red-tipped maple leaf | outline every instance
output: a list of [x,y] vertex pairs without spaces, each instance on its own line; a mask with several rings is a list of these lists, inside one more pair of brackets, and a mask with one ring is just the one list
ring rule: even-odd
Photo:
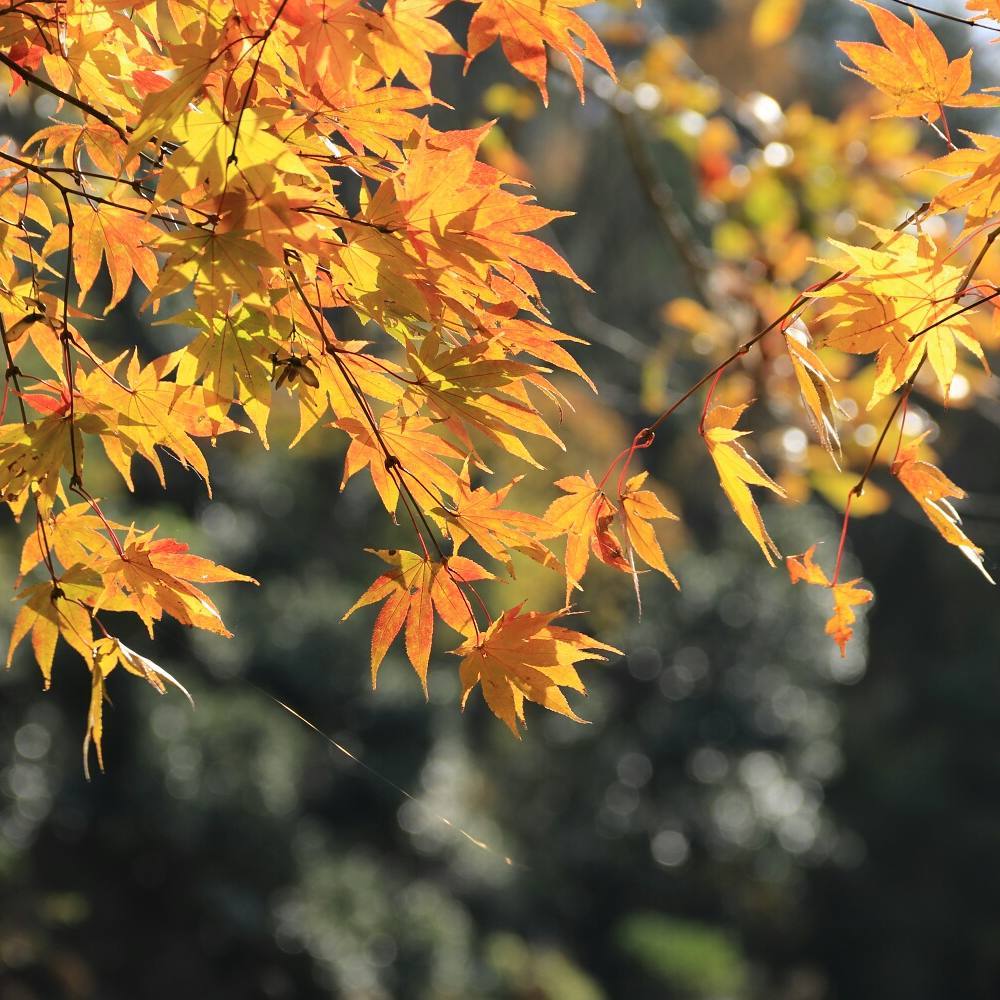
[[94,610],[132,610],[144,623],[152,638],[154,625],[166,612],[182,624],[200,628],[228,637],[232,635],[226,628],[216,605],[196,584],[238,581],[257,583],[253,578],[233,571],[190,553],[187,545],[172,539],[155,539],[155,530],[141,535],[130,534],[123,543],[121,555],[110,559],[100,567],[103,589],[94,601]]

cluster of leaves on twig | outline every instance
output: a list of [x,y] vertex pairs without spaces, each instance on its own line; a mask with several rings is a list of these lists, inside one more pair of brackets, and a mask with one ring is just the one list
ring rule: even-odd
[[[996,234],[997,139],[978,135],[956,144],[944,108],[997,105],[990,94],[970,94],[970,57],[951,61],[919,16],[911,26],[867,3],[885,45],[842,45],[864,78],[890,96],[889,115],[924,117],[949,149],[928,167],[950,180],[896,230],[876,229],[866,247],[837,244],[833,272],[803,291],[638,433],[596,481],[589,472],[558,480],[559,494],[540,517],[507,505],[516,481],[491,489],[486,455],[500,450],[537,469],[532,442],[559,441],[551,422],[565,398],[551,376],[558,369],[592,382],[564,345],[580,339],[552,328],[532,272],[549,272],[584,286],[565,260],[535,234],[562,213],[539,207],[523,182],[477,156],[489,128],[441,132],[430,126],[431,56],[465,56],[466,64],[498,40],[510,62],[546,96],[550,56],[569,72],[584,95],[588,61],[615,80],[605,47],[571,2],[481,0],[475,7],[463,47],[437,19],[448,0],[346,1],[91,0],[81,3],[12,1],[0,9],[0,59],[12,90],[35,87],[58,98],[60,115],[22,145],[0,147],[0,322],[6,357],[0,472],[3,499],[17,518],[29,513],[20,572],[45,574],[23,590],[7,659],[28,636],[47,684],[60,638],[81,656],[94,679],[86,742],[100,753],[106,678],[118,665],[161,689],[173,678],[111,634],[110,615],[131,612],[152,632],[164,615],[192,627],[229,634],[203,584],[250,579],[190,553],[184,543],[111,520],[86,485],[85,459],[97,444],[130,489],[135,457],[148,461],[164,483],[163,453],[210,481],[199,439],[254,432],[265,447],[275,390],[291,392],[299,409],[298,439],[317,428],[347,436],[344,481],[367,473],[387,513],[412,527],[413,548],[374,552],[388,566],[348,613],[378,603],[371,645],[372,680],[397,636],[425,688],[436,623],[454,632],[464,699],[478,686],[491,710],[517,734],[527,700],[576,719],[563,690],[584,691],[576,666],[613,648],[556,622],[582,585],[591,557],[634,578],[647,566],[675,582],[654,526],[674,517],[632,465],[673,411],[708,384],[699,430],[733,508],[772,564],[779,558],[750,488],[786,492],[747,451],[738,423],[746,407],[713,401],[722,375],[772,333],[783,342],[817,440],[833,455],[839,451],[837,399],[825,354],[872,356],[876,367],[871,403],[897,401],[866,468],[850,492],[835,568],[829,580],[808,554],[788,562],[792,577],[831,588],[835,607],[829,630],[843,649],[857,605],[871,594],[838,578],[851,500],[860,495],[886,437],[927,361],[947,400],[961,347],[984,359],[970,311],[1000,293],[977,273]],[[191,330],[188,344],[162,357],[102,356],[96,346],[95,282],[103,267],[110,277],[107,315],[139,279],[148,309]],[[982,568],[981,552],[963,533],[949,501],[962,492],[901,438],[892,469],[942,534]],[[554,611],[490,610],[475,585],[513,568],[513,555],[524,555],[565,578],[565,606]],[[342,339],[333,317],[352,310],[374,339]],[[945,212],[965,220],[947,240],[933,237],[922,223]]]

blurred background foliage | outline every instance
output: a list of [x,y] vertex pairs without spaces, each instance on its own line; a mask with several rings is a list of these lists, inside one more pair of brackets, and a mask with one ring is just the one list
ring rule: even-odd
[[[118,521],[137,503],[203,553],[265,582],[218,593],[232,641],[161,627],[155,657],[193,692],[197,708],[128,683],[112,685],[103,775],[84,781],[79,755],[89,678],[64,668],[46,695],[26,661],[0,677],[0,994],[5,1000],[341,997],[347,1000],[667,1000],[996,997],[1000,993],[999,810],[1000,624],[995,595],[878,477],[855,509],[851,547],[879,596],[844,660],[824,636],[825,602],[768,567],[727,507],[696,433],[697,402],[669,421],[644,459],[680,522],[667,541],[683,590],[645,576],[641,621],[627,577],[596,571],[578,602],[588,628],[627,654],[588,672],[587,727],[534,712],[520,744],[475,699],[459,714],[457,676],[439,657],[427,702],[398,653],[369,691],[365,616],[338,621],[378,569],[360,547],[406,544],[360,479],[340,493],[342,457],[319,432],[288,453],[291,426],[277,428],[269,454],[247,441],[227,442],[213,454],[215,500],[173,468],[167,495],[138,473],[136,497],[111,496]],[[620,70],[620,83],[594,75],[583,107],[566,77],[554,77],[550,109],[497,58],[478,61],[465,79],[455,59],[437,64],[435,90],[457,113],[440,111],[439,128],[499,119],[486,150],[495,163],[533,181],[543,204],[578,212],[549,234],[597,294],[550,282],[544,290],[555,325],[593,343],[578,356],[601,390],[566,383],[565,452],[548,451],[550,477],[603,468],[635,431],[813,280],[825,236],[865,243],[859,218],[892,227],[927,196],[906,172],[941,149],[919,123],[872,119],[879,101],[841,67],[833,39],[868,37],[866,15],[845,3],[738,0],[647,0],[641,11],[622,1],[589,9]],[[755,447],[798,504],[764,504],[770,529],[785,553],[823,538],[831,561],[842,503],[885,415],[865,412],[872,374],[842,371],[844,471],[827,461],[801,416],[793,374],[782,352],[765,343],[724,378],[717,395],[730,403],[757,397]],[[967,488],[969,533],[994,557],[1000,540],[1000,466],[983,458],[1000,417],[992,376],[964,368],[946,419],[930,384],[910,408],[911,430],[929,429],[950,474]],[[118,310],[103,334],[163,352],[179,332],[137,319],[138,298]],[[1,109],[0,130],[24,136],[53,110],[49,97],[24,92]],[[527,564],[507,587],[532,602],[559,602],[558,582]],[[20,528],[0,535],[3,578],[14,578]],[[971,42],[961,25],[933,24],[954,56]],[[363,765],[288,714],[273,698],[295,706]],[[549,498],[542,475],[520,486],[541,510]],[[523,471],[496,455],[497,473]],[[140,634],[122,638],[148,652]]]

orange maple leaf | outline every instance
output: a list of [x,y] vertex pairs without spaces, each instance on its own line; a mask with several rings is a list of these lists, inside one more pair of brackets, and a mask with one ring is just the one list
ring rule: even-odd
[[926,164],[925,169],[941,173],[953,179],[937,192],[932,202],[933,210],[945,212],[955,210],[966,211],[966,230],[975,230],[994,219],[1000,209],[1000,139],[993,136],[969,132],[965,132],[975,146],[956,149]]
[[93,602],[94,610],[133,611],[144,623],[152,638],[153,623],[160,620],[165,612],[181,623],[230,637],[216,605],[196,584],[238,581],[257,583],[254,579],[190,553],[187,545],[170,538],[155,539],[155,530],[139,535],[130,532],[123,543],[121,555],[113,557],[99,567],[103,589]]
[[553,537],[559,532],[545,520],[525,512],[501,508],[511,489],[524,477],[518,477],[494,493],[483,487],[471,489],[465,480],[459,481],[453,509],[434,511],[446,521],[456,551],[470,537],[490,556],[503,563],[510,575],[515,575],[511,551],[521,552],[540,564],[552,568],[561,569],[559,562],[541,540]]
[[588,660],[605,660],[598,651],[619,654],[619,650],[576,631],[551,624],[565,611],[546,613],[521,611],[523,604],[507,611],[479,636],[470,639],[453,652],[463,658],[460,668],[463,708],[473,687],[480,685],[488,707],[520,738],[519,723],[524,725],[524,700],[529,700],[578,722],[584,722],[571,709],[561,688],[566,688],[585,694],[585,688],[575,668],[576,663]]
[[96,575],[74,566],[56,582],[49,581],[25,589],[19,596],[24,601],[14,622],[9,642],[6,665],[9,669],[17,646],[30,634],[33,654],[43,676],[45,688],[49,688],[55,651],[59,638],[63,639],[90,665],[93,660],[93,641],[91,615],[88,607],[99,590]]
[[846,645],[853,635],[853,625],[856,620],[855,607],[870,602],[874,596],[871,591],[857,588],[862,578],[857,578],[843,583],[831,584],[823,570],[814,561],[813,556],[816,548],[815,544],[799,556],[789,556],[786,561],[790,578],[793,584],[801,581],[831,589],[835,606],[826,626],[826,633],[832,637],[839,647],[842,657],[846,656]]
[[891,472],[917,501],[933,525],[945,540],[959,549],[991,583],[995,582],[983,565],[983,550],[969,539],[961,527],[961,519],[950,501],[964,498],[968,495],[935,466],[918,458],[919,447],[927,436],[928,431],[901,448],[891,466]]
[[[578,586],[584,575],[589,561],[591,549],[599,528],[598,520],[603,502],[607,504],[607,499],[588,471],[584,477],[574,476],[564,477],[554,484],[569,495],[554,500],[547,509],[544,519],[560,532],[566,534],[565,567],[567,581],[566,602],[574,587]],[[605,558],[599,546],[593,546],[599,557]]]
[[476,56],[488,48],[499,38],[505,55],[513,67],[538,86],[544,103],[548,105],[546,45],[565,55],[582,100],[584,94],[583,75],[583,62],[586,58],[603,69],[616,80],[614,68],[602,43],[588,23],[572,10],[576,7],[583,6],[588,0],[483,0],[478,6],[470,25],[467,38],[468,52],[466,68]]
[[967,94],[971,81],[971,48],[963,57],[949,62],[946,52],[927,24],[913,11],[913,28],[886,10],[864,0],[853,0],[870,14],[886,47],[861,42],[837,42],[838,46],[856,65],[847,68],[889,97],[892,103],[892,110],[876,117],[926,117],[932,122],[943,116],[943,107],[996,107],[997,99],[986,94]]
[[432,561],[429,557],[404,550],[368,550],[391,567],[390,571],[377,578],[344,615],[344,621],[361,607],[385,601],[376,618],[371,643],[371,676],[374,689],[380,665],[405,623],[405,646],[407,655],[427,695],[427,674],[434,627],[434,611],[451,628],[465,636],[476,634],[477,628],[471,606],[461,589],[461,584],[493,578],[492,574],[471,560],[458,556],[449,557],[446,562]]

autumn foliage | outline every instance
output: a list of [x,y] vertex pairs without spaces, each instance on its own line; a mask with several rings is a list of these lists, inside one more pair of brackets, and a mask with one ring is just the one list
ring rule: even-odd
[[[838,381],[866,371],[869,409],[889,405],[887,420],[855,483],[843,490],[844,524],[829,577],[809,552],[787,560],[791,579],[829,589],[833,613],[827,630],[843,652],[867,590],[839,579],[848,519],[880,456],[943,537],[983,569],[981,550],[965,535],[951,501],[964,495],[903,432],[909,397],[929,377],[946,405],[964,352],[985,366],[981,313],[1000,291],[980,273],[999,226],[1000,138],[951,131],[946,109],[997,107],[996,95],[972,90],[971,53],[952,60],[919,14],[908,22],[865,2],[882,43],[840,43],[855,72],[886,97],[877,115],[923,118],[942,152],[918,169],[937,179],[937,192],[893,229],[873,224],[854,241],[832,240],[815,253],[815,273],[751,334],[611,457],[599,479],[584,468],[555,482],[547,510],[535,514],[516,507],[516,483],[491,479],[488,455],[506,452],[539,478],[538,445],[559,441],[560,371],[593,383],[568,348],[582,339],[551,326],[535,280],[542,271],[586,287],[542,233],[561,214],[538,205],[525,183],[479,155],[491,126],[442,132],[430,125],[432,57],[473,59],[496,43],[547,104],[549,75],[567,72],[583,97],[595,73],[615,78],[611,59],[577,3],[495,0],[475,1],[464,40],[443,26],[439,0],[328,3],[323,0],[90,0],[84,3],[12,2],[0,9],[0,59],[10,91],[33,87],[59,99],[57,117],[20,146],[0,147],[0,321],[6,353],[0,475],[4,501],[25,527],[16,618],[8,658],[28,639],[47,685],[59,640],[79,654],[93,678],[86,744],[100,752],[106,679],[118,666],[161,689],[174,678],[115,637],[115,614],[135,614],[150,634],[165,615],[187,626],[228,634],[205,585],[250,579],[191,553],[183,542],[112,520],[87,486],[87,458],[98,447],[131,490],[135,459],[149,463],[165,487],[164,455],[211,483],[205,446],[228,434],[253,433],[266,448],[275,393],[290,393],[298,408],[297,442],[308,433],[337,435],[346,445],[343,481],[368,478],[388,516],[409,527],[409,548],[372,551],[383,571],[346,614],[372,613],[371,677],[398,639],[426,691],[434,635],[443,630],[452,641],[465,701],[478,686],[489,708],[517,734],[527,700],[576,720],[565,691],[584,692],[577,665],[617,651],[559,621],[579,598],[592,560],[639,580],[650,569],[679,585],[656,532],[676,518],[637,464],[667,417],[704,388],[699,432],[729,504],[772,566],[782,557],[757,504],[761,489],[783,499],[789,491],[757,459],[743,419],[751,400],[725,397],[724,377],[759,345],[779,343],[814,438],[834,463],[842,462]],[[133,289],[152,318],[184,325],[187,344],[157,358],[100,350],[100,320]],[[476,585],[513,571],[522,556],[565,578],[563,608],[491,612]],[[763,45],[781,37],[788,6],[766,0],[753,31]],[[698,164],[705,189],[724,184],[722,144]],[[336,311],[353,311],[371,339],[344,339]],[[708,326],[708,310],[688,310],[681,327]],[[998,14],[973,3],[976,19]]]

